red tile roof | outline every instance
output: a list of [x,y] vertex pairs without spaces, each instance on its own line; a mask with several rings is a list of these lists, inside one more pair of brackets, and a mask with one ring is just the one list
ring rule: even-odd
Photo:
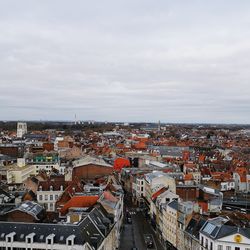
[[152,200],[155,200],[160,194],[164,193],[167,189],[166,187],[162,187],[161,189],[155,192],[152,196]]
[[63,215],[65,215],[68,211],[69,208],[74,207],[83,207],[87,208],[92,206],[96,204],[96,203],[99,198],[99,196],[95,195],[97,196],[74,196],[60,209],[60,213]]

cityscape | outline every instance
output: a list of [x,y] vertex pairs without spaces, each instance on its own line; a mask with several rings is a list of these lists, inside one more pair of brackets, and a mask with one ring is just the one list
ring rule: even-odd
[[107,0],[103,1],[69,0],[0,0],[0,250],[250,250],[250,0],[173,0]]
[[250,242],[250,177],[249,168],[250,126],[234,125],[171,124],[153,123],[104,123],[92,121],[74,121],[70,122],[2,122],[0,134],[0,176],[1,180],[0,195],[0,241],[1,249],[106,249],[195,249],[248,249]]

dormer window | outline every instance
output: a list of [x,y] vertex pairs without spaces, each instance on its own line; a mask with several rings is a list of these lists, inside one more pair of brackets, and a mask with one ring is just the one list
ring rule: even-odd
[[32,244],[33,243],[33,239],[35,235],[35,233],[30,233],[30,234],[26,236],[26,243],[28,244]]
[[55,235],[53,234],[49,234],[51,235],[47,236],[46,240],[46,244],[50,245],[54,243],[53,242]]
[[68,246],[73,246],[74,244],[75,235],[70,235],[69,238],[68,236],[66,241]]
[[15,232],[11,232],[13,233],[8,233],[10,234],[6,235],[6,241],[8,242],[12,242],[14,238],[14,236],[17,234]]

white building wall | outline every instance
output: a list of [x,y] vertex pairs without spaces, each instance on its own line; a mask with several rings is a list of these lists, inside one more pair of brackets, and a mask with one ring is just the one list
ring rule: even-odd
[[206,246],[208,246],[207,250],[208,249],[210,249],[212,243],[212,245],[214,250],[228,250],[227,247],[231,247],[231,250],[235,250],[238,246],[239,250],[246,250],[250,249],[250,239],[245,237],[241,235],[242,241],[239,243],[238,244],[235,240],[235,236],[240,234],[234,234],[220,239],[214,240],[200,233],[200,245],[201,243],[202,244],[202,238],[203,236],[203,246],[201,245],[201,247],[200,249],[202,250],[206,249]]
[[28,133],[27,132],[27,123],[23,123],[19,122],[17,124],[17,138],[22,138],[24,134]]
[[56,202],[60,196],[63,192],[62,190],[58,191],[53,191],[53,190],[51,191],[37,191],[37,200],[40,205],[44,205],[45,206],[47,211],[55,211],[55,206]]

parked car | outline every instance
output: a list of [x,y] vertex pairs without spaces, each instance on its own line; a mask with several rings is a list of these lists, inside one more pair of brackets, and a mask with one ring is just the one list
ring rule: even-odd
[[144,235],[144,237],[147,248],[153,248],[154,245],[152,235],[148,234]]
[[131,217],[127,217],[127,221],[130,225],[132,222],[132,218]]

